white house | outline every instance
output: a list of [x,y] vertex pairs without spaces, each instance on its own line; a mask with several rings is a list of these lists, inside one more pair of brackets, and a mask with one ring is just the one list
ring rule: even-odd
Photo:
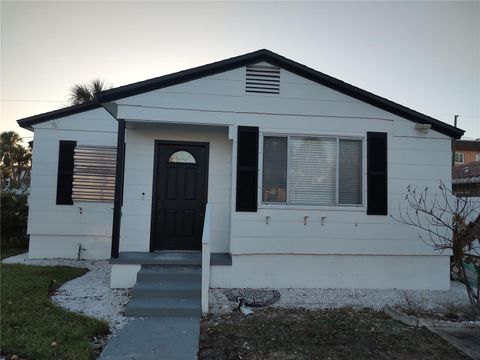
[[29,256],[33,258],[58,257],[67,258],[112,259],[112,287],[133,287],[141,266],[163,261],[168,254],[202,256],[203,287],[270,288],[286,287],[307,288],[345,287],[350,288],[449,289],[449,253],[440,254],[419,240],[417,230],[394,221],[391,217],[402,206],[407,185],[436,188],[439,182],[451,183],[451,141],[462,137],[462,130],[326,75],[267,50],[258,51],[172,74],[108,90],[97,96],[98,102],[71,107],[19,120],[20,126],[33,130],[35,136],[28,231],[30,238]]

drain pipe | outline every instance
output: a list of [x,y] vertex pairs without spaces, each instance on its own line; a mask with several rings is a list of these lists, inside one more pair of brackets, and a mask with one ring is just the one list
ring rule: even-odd
[[77,261],[81,260],[81,255],[82,251],[86,251],[86,248],[82,247],[82,243],[78,243]]

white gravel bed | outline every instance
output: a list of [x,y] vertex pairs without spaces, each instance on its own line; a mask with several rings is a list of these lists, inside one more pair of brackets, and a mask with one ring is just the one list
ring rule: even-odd
[[[451,289],[446,291],[432,290],[410,290],[388,289],[282,289],[276,289],[280,294],[280,299],[272,306],[286,308],[293,308],[298,307],[310,309],[316,309],[333,308],[349,306],[356,307],[366,307],[378,310],[387,306],[405,305],[407,297],[415,305],[425,310],[433,310],[449,304],[461,305],[468,304],[468,298],[464,285],[457,282],[451,282]],[[214,313],[223,313],[228,312],[238,304],[229,301],[224,294],[224,289],[210,289],[209,294],[210,310]]]
[[28,259],[27,253],[4,259],[2,262],[8,264],[17,264],[47,266],[67,266],[83,268],[87,268],[91,270],[84,275],[67,282],[60,287],[55,295],[51,297],[52,301],[59,306],[70,311],[90,316],[108,321],[112,333],[121,328],[127,323],[127,318],[121,314],[130,298],[130,294],[128,290],[116,289],[110,289],[110,266],[108,261],[97,261],[61,259]]
[[[398,305],[406,305],[407,296],[412,304],[424,310],[434,310],[450,304],[459,305],[468,304],[468,297],[464,285],[458,282],[451,282],[451,289],[446,291],[432,290],[367,289],[276,289],[280,294],[280,299],[272,306],[286,308],[293,308],[298,307],[312,309],[334,308],[347,306],[360,307],[366,307],[379,310],[387,306],[394,307]],[[130,298],[130,294],[128,290],[111,289],[109,285],[110,279],[110,266],[107,261],[95,261],[58,259],[32,260],[27,259],[27,253],[2,260],[6,263],[17,263],[29,265],[58,266],[58,265],[87,268],[91,270],[85,275],[65,283],[51,299],[54,303],[68,310],[106,320],[110,325],[112,332],[124,326],[128,319],[121,314]],[[209,291],[210,310],[214,313],[222,313],[229,312],[239,304],[228,301],[223,289],[214,288]]]

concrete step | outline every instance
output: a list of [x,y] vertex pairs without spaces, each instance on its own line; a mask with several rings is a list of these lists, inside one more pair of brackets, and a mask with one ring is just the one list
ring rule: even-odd
[[195,316],[199,316],[201,313],[201,304],[200,299],[157,298],[133,298],[128,304],[125,312],[125,316],[130,317],[172,317]]
[[197,281],[201,282],[201,268],[196,266],[168,266],[163,267],[142,267],[137,276],[137,283],[166,282],[193,282]]
[[201,282],[197,281],[184,281],[176,282],[169,280],[165,281],[153,282],[140,282],[136,284],[132,291],[132,297],[140,299],[141,298],[194,298],[199,299],[201,295]]
[[134,317],[168,317],[199,316],[201,313],[201,267],[197,266],[143,266],[137,275],[137,282],[132,291],[132,298],[128,304],[125,312],[125,316]]

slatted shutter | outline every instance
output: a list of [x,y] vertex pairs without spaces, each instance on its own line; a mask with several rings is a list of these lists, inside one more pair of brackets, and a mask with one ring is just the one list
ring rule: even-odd
[[236,196],[236,211],[241,212],[257,212],[257,193],[258,171],[258,127],[238,126],[237,151],[237,173]]
[[388,215],[388,188],[387,184],[388,179],[387,174],[387,133],[375,132],[368,132],[367,135],[367,215]]
[[82,202],[86,201],[99,202],[114,202],[116,166],[116,147],[92,146],[78,146],[75,148],[74,163],[73,191],[72,197],[74,202]]
[[73,205],[72,194],[72,189],[74,166],[74,150],[76,146],[76,141],[65,141],[63,140],[59,142],[59,152],[58,165],[57,182],[56,205]]

